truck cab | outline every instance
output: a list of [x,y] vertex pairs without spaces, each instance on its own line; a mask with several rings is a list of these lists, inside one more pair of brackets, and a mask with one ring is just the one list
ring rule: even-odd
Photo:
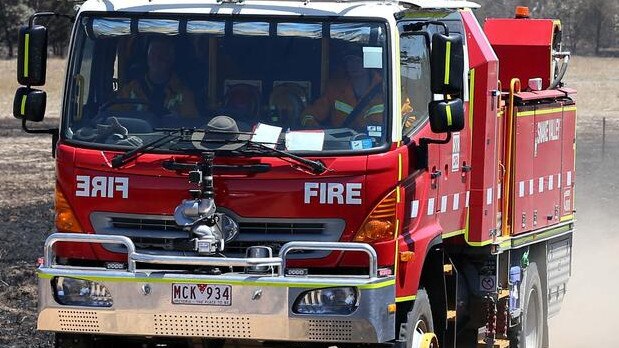
[[[39,270],[39,329],[56,332],[56,346],[67,347],[76,342],[106,346],[140,340],[152,344],[219,343],[222,339],[339,344],[364,343],[417,347],[478,345],[477,329],[489,323],[488,314],[478,310],[488,302],[518,297],[520,280],[508,277],[509,269],[523,277],[526,265],[513,262],[529,254],[530,242],[522,242],[512,255],[516,221],[504,208],[506,186],[513,188],[501,173],[505,144],[516,143],[503,130],[510,121],[504,114],[516,110],[506,100],[520,91],[501,91],[497,57],[471,10],[478,5],[464,1],[362,1],[342,2],[320,1],[102,1],[90,0],[81,5],[74,18],[59,129],[52,130],[56,163],[56,229],[47,241]],[[46,94],[37,88],[45,81],[45,29],[34,21],[20,31],[19,83],[14,112],[27,131],[47,131],[30,128],[27,123],[43,119]],[[528,338],[527,347],[541,347],[544,342],[547,308],[538,303],[534,324],[522,319],[528,303],[510,302],[503,331],[489,331],[485,340]],[[571,237],[572,206],[564,205],[530,232],[546,226],[569,229],[549,236]],[[571,103],[569,90],[531,100],[549,101],[564,114]],[[469,284],[482,279],[495,282],[483,289]],[[553,123],[549,136],[564,137]]]

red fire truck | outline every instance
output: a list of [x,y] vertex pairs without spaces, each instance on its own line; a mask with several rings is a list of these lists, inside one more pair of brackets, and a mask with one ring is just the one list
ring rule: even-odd
[[47,32],[43,19],[59,14],[37,12],[19,32],[18,88],[13,110],[26,132],[51,133],[56,164],[55,221],[57,232],[48,237],[38,269],[39,308],[38,329],[55,332],[56,347],[219,346],[230,340],[291,344],[396,346],[401,347],[548,347],[548,319],[559,311],[570,273],[572,235],[574,228],[575,91],[562,84],[570,54],[561,50],[561,22],[551,19],[530,19],[527,8],[519,8],[515,18],[487,19],[482,29],[474,15],[475,2],[445,0],[343,1],[247,0],[87,0],[70,19],[73,23],[60,122],[56,130],[31,126],[44,118],[46,93],[37,87],[45,84]]

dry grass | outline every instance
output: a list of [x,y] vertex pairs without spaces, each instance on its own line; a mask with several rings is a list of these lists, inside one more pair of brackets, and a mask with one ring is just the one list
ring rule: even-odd
[[607,117],[619,119],[619,90],[617,87],[619,84],[619,59],[615,58],[579,57],[574,57],[571,61],[565,79],[569,87],[577,88],[578,92],[576,97],[579,108],[579,117],[581,120],[585,117]]
[[[66,60],[55,58],[49,60],[47,68],[47,82],[45,86],[39,87],[47,92],[47,108],[46,117],[56,117],[59,115],[61,98],[65,70]],[[12,117],[13,103],[13,99],[16,89],[20,86],[17,82],[16,67],[16,60],[0,60],[0,118]]]

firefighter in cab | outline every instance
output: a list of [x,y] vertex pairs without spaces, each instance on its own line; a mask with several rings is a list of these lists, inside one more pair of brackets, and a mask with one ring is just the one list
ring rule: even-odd
[[323,95],[303,111],[301,121],[303,127],[308,129],[325,127],[334,128],[346,127],[365,132],[367,125],[382,125],[384,111],[382,69],[364,68],[362,49],[358,46],[352,46],[346,48],[343,58],[344,77],[332,79],[328,81]]
[[147,51],[147,62],[148,70],[144,76],[130,81],[120,92],[119,98],[133,99],[145,101],[148,105],[138,105],[139,110],[149,111],[158,116],[178,116],[190,118],[197,117],[198,113],[195,102],[195,97],[191,90],[185,86],[179,77],[174,73],[175,53],[174,45],[170,40],[163,37],[154,37],[149,43]]

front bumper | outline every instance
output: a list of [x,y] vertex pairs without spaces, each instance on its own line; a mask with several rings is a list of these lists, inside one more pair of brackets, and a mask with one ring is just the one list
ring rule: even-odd
[[[53,264],[53,244],[58,241],[100,242],[115,242],[110,240],[103,241],[97,235],[81,235],[75,239],[75,235],[56,234],[47,239],[45,264],[38,269],[39,307],[38,330],[86,333],[108,335],[228,338],[261,340],[372,343],[389,341],[395,339],[395,313],[388,308],[395,302],[395,282],[393,277],[377,277],[375,254],[370,246],[356,243],[336,243],[292,242],[283,247],[279,257],[263,259],[261,264],[270,264],[277,272],[264,275],[241,273],[228,273],[221,275],[209,275],[167,272],[156,270],[137,270],[133,260],[148,261],[134,251],[127,237],[105,236],[127,246],[129,271],[87,267],[65,267]],[[284,276],[286,253],[293,249],[317,250],[354,250],[367,252],[370,258],[370,276]],[[341,286],[353,286],[359,290],[358,309],[350,315],[301,315],[292,312],[292,306],[299,295],[307,290]],[[53,279],[60,276],[92,280],[104,284],[113,297],[113,307],[103,308],[62,305],[55,301],[52,284]],[[224,284],[232,286],[232,302],[230,306],[188,305],[171,304],[172,288],[173,283]],[[216,263],[240,265],[244,262],[255,264],[253,259],[186,258],[188,263],[194,264],[201,260],[211,265]],[[149,260],[156,264],[163,262],[148,255]],[[173,263],[182,264],[184,258],[178,257]]]

